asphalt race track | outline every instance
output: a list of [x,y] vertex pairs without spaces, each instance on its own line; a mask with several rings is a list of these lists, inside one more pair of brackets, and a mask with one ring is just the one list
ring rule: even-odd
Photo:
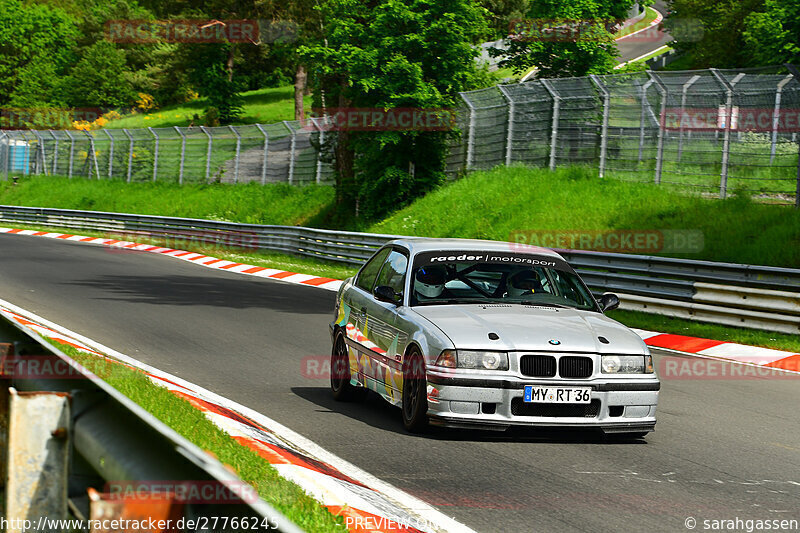
[[[618,62],[623,63],[643,56],[661,47],[671,41],[672,37],[665,33],[658,32],[653,28],[617,41],[619,52]],[[666,15],[668,10],[666,4],[663,0],[658,0],[651,6],[661,13],[662,15]]]
[[326,357],[330,349],[327,325],[332,316],[333,292],[208,269],[166,257],[42,238],[0,235],[0,297],[104,344],[266,414],[363,469],[428,502],[478,531],[686,531],[685,519],[695,517],[700,532],[706,519],[800,519],[800,383],[793,379],[663,380],[656,432],[641,441],[605,441],[592,433],[491,433],[439,430],[423,437],[405,434],[398,411],[372,396],[362,404],[336,404],[330,398],[327,379],[303,377],[303,358],[310,356]]

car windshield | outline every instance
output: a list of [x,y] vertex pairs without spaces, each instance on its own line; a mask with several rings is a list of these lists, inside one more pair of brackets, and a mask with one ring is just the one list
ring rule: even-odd
[[530,254],[485,252],[476,251],[462,252],[447,251],[419,254],[415,258],[411,281],[411,306],[475,303],[501,303],[575,308],[585,310],[597,310],[596,304],[589,291],[574,271],[562,260],[548,256]]

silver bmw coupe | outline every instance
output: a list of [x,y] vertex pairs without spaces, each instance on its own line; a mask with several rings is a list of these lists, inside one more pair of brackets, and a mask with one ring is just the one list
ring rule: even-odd
[[655,374],[649,349],[637,334],[603,313],[619,305],[619,298],[609,293],[596,300],[579,276],[558,253],[548,249],[495,241],[412,238],[390,241],[370,258],[355,276],[345,281],[338,291],[332,324],[331,388],[335,400],[357,400],[370,389],[401,409],[405,429],[416,433],[431,424],[453,427],[504,429],[513,426],[597,427],[606,432],[639,437],[654,429],[660,383]]

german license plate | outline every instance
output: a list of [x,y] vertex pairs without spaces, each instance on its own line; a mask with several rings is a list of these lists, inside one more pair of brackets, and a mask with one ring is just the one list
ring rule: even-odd
[[591,402],[591,387],[548,387],[527,385],[524,389],[524,402],[531,403],[554,403],[577,404],[586,404]]

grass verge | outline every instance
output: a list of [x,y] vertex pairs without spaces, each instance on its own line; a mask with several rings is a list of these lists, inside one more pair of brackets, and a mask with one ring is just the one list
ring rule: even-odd
[[[202,449],[212,452],[221,462],[232,467],[236,474],[256,489],[260,497],[269,503],[304,530],[325,532],[344,531],[343,518],[334,516],[295,484],[281,477],[269,463],[255,452],[242,446],[215,425],[187,401],[176,396],[166,389],[156,385],[141,371],[115,364],[108,367],[104,366],[106,382],[181,435]],[[87,368],[94,368],[98,360],[97,356],[82,352],[72,347],[52,342],[56,347]]]
[[632,25],[622,29],[614,34],[614,40],[619,39],[629,35],[644,28],[646,28],[658,17],[659,13],[651,7],[646,7],[646,13],[644,18]]
[[196,218],[258,224],[295,225],[308,225],[312,219],[324,211],[333,200],[334,191],[332,187],[315,185],[300,186],[278,183],[265,186],[256,183],[236,185],[216,184],[182,184],[161,182],[129,183],[119,180],[91,180],[80,178],[69,179],[61,177],[36,176],[21,178],[16,186],[11,182],[0,182],[0,203],[11,205],[90,210]]
[[368,232],[435,237],[477,238],[507,241],[520,232],[543,231],[549,232],[631,230],[700,230],[704,236],[704,246],[701,252],[659,254],[692,259],[800,268],[800,211],[789,207],[758,204],[743,194],[724,200],[712,200],[685,193],[681,188],[597,178],[594,169],[582,167],[563,168],[553,171],[511,166],[476,172],[436,190],[383,220],[367,227]]
[[787,351],[800,354],[800,336],[782,333],[702,323],[673,317],[623,310],[614,310],[606,313],[612,318],[630,327],[674,334],[704,338]]
[[[268,88],[245,92],[241,94],[243,102],[243,113],[237,124],[251,124],[258,123],[265,124],[294,119],[294,89],[292,85],[273,88]],[[200,99],[184,104],[169,106],[147,113],[139,113],[126,115],[119,119],[111,121],[105,125],[105,129],[187,126],[191,123],[195,114],[200,115],[200,122],[195,121],[195,126],[203,125],[202,118],[207,104],[205,99]],[[309,111],[311,98],[304,98],[305,109]]]

